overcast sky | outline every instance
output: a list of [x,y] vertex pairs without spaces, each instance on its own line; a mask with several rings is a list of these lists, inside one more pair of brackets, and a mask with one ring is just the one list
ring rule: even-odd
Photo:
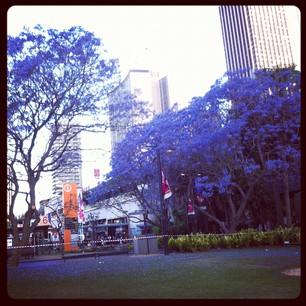
[[[226,69],[218,6],[185,6],[141,6],[137,5],[121,6],[36,6],[29,5],[25,6],[14,6],[9,9],[7,16],[7,30],[9,35],[17,36],[25,27],[32,27],[39,23],[46,28],[67,29],[73,26],[82,26],[86,31],[94,32],[97,37],[101,38],[110,57],[118,58],[121,69],[121,77],[125,77],[129,69],[153,69],[159,71],[161,75],[168,75],[169,93],[171,105],[178,101],[180,107],[185,107],[194,96],[203,96],[214,82],[223,75]],[[93,168],[100,168],[102,173],[107,171],[106,162],[97,157],[102,151],[92,151],[86,158],[88,162],[84,163],[83,180],[84,187],[95,184],[93,173]],[[292,18],[289,24],[292,38],[294,37],[293,46],[296,60],[300,71],[300,20],[299,11],[291,6],[290,13]],[[42,191],[40,200],[46,198]]]
[[218,6],[12,6],[8,12],[8,33],[12,35],[18,35],[24,26],[32,27],[38,23],[48,28],[67,29],[72,26],[80,25],[86,30],[94,32],[96,36],[102,39],[111,57],[119,58],[123,79],[130,68],[150,68],[155,69],[163,75],[168,75],[169,89],[171,104],[177,102],[183,106],[189,102],[193,96],[203,95],[214,82],[218,78],[226,71],[222,40],[221,29],[218,12]]

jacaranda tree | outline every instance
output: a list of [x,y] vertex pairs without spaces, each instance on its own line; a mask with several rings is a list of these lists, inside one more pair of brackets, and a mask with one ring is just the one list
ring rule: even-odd
[[[23,246],[28,244],[30,235],[39,221],[36,199],[36,186],[43,173],[51,172],[66,163],[73,151],[69,151],[71,140],[82,131],[103,128],[98,120],[102,101],[107,95],[118,83],[118,61],[107,56],[100,39],[93,34],[80,27],[73,27],[67,30],[45,29],[38,25],[32,29],[26,29],[16,37],[7,36],[7,129],[9,200],[8,216],[13,228],[15,246]],[[24,195],[23,200],[27,205],[23,227],[22,239],[19,238],[14,207],[16,203],[17,195]],[[18,265],[20,255],[17,248],[13,254],[10,266]],[[31,224],[33,217],[36,221]]]
[[[104,200],[100,205],[107,205],[108,201],[105,196],[117,195],[119,189],[130,196],[137,200],[144,210],[148,223],[154,226],[161,227],[162,211],[161,213],[158,176],[157,159],[157,149],[163,150],[159,143],[152,130],[161,117],[157,115],[148,123],[139,124],[140,120],[134,120],[135,123],[122,141],[116,144],[115,148],[112,154],[111,163],[112,171],[106,175],[107,181],[102,183],[92,191],[89,201],[91,203]],[[136,114],[143,114],[145,110],[141,110],[142,103],[138,105]],[[172,113],[174,117],[175,115],[172,110],[169,110],[168,115]],[[154,219],[149,217],[154,215]]]
[[[120,150],[114,153],[112,157],[113,171],[109,174],[115,183],[120,176],[126,184],[130,182],[153,184],[147,180],[157,174],[153,165],[156,147],[161,152],[163,165],[169,174],[169,181],[174,193],[171,205],[182,205],[177,196],[186,198],[199,196],[205,201],[207,209],[198,209],[198,213],[204,214],[221,228],[223,232],[233,232],[244,217],[246,212],[252,210],[252,198],[257,186],[279,179],[283,179],[285,196],[289,195],[288,176],[294,172],[298,176],[298,167],[300,156],[300,74],[291,68],[286,69],[258,71],[255,78],[241,78],[234,75],[218,80],[204,97],[195,97],[186,108],[179,111],[171,110],[154,117],[150,123],[129,133],[120,146]],[[145,154],[140,154],[141,148],[150,145],[150,151]],[[290,207],[286,204],[288,223],[290,227]],[[158,187],[156,183],[155,192],[158,198]],[[171,153],[167,154],[169,148]]]
[[[285,205],[286,209],[287,225],[291,226],[290,205],[288,209],[289,193],[288,173],[296,171],[300,156],[300,75],[291,68],[278,70],[264,71],[258,71],[253,79],[246,78],[232,77],[226,82],[210,91],[205,97],[204,101],[219,101],[219,106],[230,103],[227,113],[225,124],[209,136],[209,141],[205,143],[202,151],[207,161],[202,163],[199,171],[205,174],[202,178],[197,180],[197,189],[199,193],[209,198],[215,194],[222,195],[226,200],[225,208],[228,212],[226,223],[215,220],[225,232],[233,232],[244,214],[246,208],[251,209],[252,205],[250,199],[254,192],[254,188],[260,183],[271,182],[276,178],[280,178],[284,181]],[[197,140],[199,145],[205,142]],[[209,216],[209,212],[203,211],[202,212]],[[299,175],[298,170],[295,175]]]

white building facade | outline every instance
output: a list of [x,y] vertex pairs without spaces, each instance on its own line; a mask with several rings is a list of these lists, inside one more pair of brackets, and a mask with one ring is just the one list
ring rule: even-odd
[[83,231],[86,239],[100,239],[110,238],[112,239],[129,238],[142,235],[146,233],[149,226],[145,221],[145,213],[142,207],[135,197],[134,198],[128,194],[122,194],[91,205],[84,205],[84,216]]
[[[167,76],[160,77],[157,71],[136,69],[129,71],[127,75],[120,85],[113,90],[109,97],[109,104],[116,114],[116,103],[121,102],[119,98],[113,98],[120,96],[120,93],[129,93],[135,97],[137,101],[141,101],[148,102],[150,111],[152,116],[146,119],[144,123],[152,119],[154,114],[160,114],[170,108],[170,103]],[[134,121],[132,114],[126,114],[125,118],[116,119],[111,110],[110,111],[111,148],[114,149],[115,144],[121,141],[132,126],[139,123]]]
[[[54,197],[62,194],[62,187],[63,183],[69,182],[73,182],[77,184],[78,188],[82,188],[82,166],[81,145],[81,141],[80,134],[76,134],[70,141],[65,153],[62,158],[66,161],[61,164],[59,168],[52,173],[52,189]],[[57,139],[54,145],[55,149],[62,146],[65,142],[65,135]]]
[[[135,236],[140,236],[146,233],[150,225],[145,222],[145,213],[139,202],[133,197],[126,194],[122,194],[115,197],[104,200],[90,205],[83,201],[82,204],[84,219],[79,221],[79,226],[80,240],[94,241],[98,241],[102,239],[110,239],[131,238]],[[64,221],[62,197],[58,196],[44,202],[45,215],[48,216],[49,221],[53,229],[50,234],[52,242],[58,242],[59,238],[55,229],[60,227],[63,235],[64,226]]]

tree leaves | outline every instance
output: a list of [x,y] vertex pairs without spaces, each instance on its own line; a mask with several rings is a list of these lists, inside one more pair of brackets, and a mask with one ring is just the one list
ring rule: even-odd
[[[80,27],[73,27],[68,30],[45,29],[39,25],[31,29],[26,29],[16,37],[7,36],[7,117],[8,127],[7,132],[8,154],[8,165],[13,173],[19,174],[11,177],[10,176],[12,197],[11,206],[9,217],[13,225],[14,216],[13,211],[16,194],[20,193],[19,184],[23,184],[23,191],[28,207],[24,224],[24,242],[29,235],[30,221],[33,214],[31,207],[36,201],[36,185],[41,177],[42,173],[56,170],[62,165],[66,166],[72,155],[70,145],[73,139],[83,130],[91,129],[95,126],[101,126],[100,122],[94,120],[101,112],[99,104],[113,88],[118,85],[117,69],[118,63],[117,59],[109,59],[102,48],[102,41],[91,33]],[[86,121],[86,116],[92,118],[90,122]],[[75,158],[77,165],[79,162],[79,157]]]
[[[156,170],[152,165],[155,155],[154,148],[161,151],[163,167],[170,173],[169,182],[174,187],[179,181],[182,173],[186,174],[193,179],[197,178],[201,174],[206,179],[196,183],[196,189],[198,193],[204,195],[208,198],[213,197],[216,192],[222,194],[235,195],[231,215],[235,222],[239,219],[254,187],[260,179],[267,179],[271,173],[280,175],[284,169],[293,168],[300,155],[300,74],[289,68],[275,72],[266,70],[255,73],[255,78],[244,78],[232,76],[228,79],[222,78],[202,97],[194,97],[188,107],[178,111],[173,109],[154,117],[148,124],[132,129],[118,146],[112,157],[112,171],[108,176],[115,180],[118,176],[144,183],[153,184],[148,179],[156,174]],[[141,154],[140,149],[148,145],[155,147],[145,154]],[[172,149],[171,154],[166,153],[168,149]]]

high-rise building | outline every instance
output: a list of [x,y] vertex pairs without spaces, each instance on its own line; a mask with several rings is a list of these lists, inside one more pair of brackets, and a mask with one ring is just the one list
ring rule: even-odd
[[[70,141],[65,151],[62,156],[60,164],[57,170],[52,173],[52,189],[54,197],[62,194],[63,183],[73,182],[77,184],[78,188],[82,188],[82,168],[81,149],[81,145],[80,134],[77,133]],[[58,138],[54,144],[54,149],[61,148],[66,141],[65,138],[68,135],[64,135]]]
[[119,105],[122,101],[121,100],[125,93],[131,94],[139,101],[148,102],[148,106],[150,109],[152,116],[147,118],[146,120],[150,120],[154,114],[158,114],[166,111],[170,106],[168,83],[167,76],[160,78],[159,73],[151,70],[146,70],[134,69],[129,71],[127,75],[120,85],[113,90],[109,97],[110,115],[111,147],[114,149],[115,144],[121,141],[132,126],[140,122],[135,122],[131,114],[126,113],[124,119],[122,116],[118,117],[114,115],[118,110]]
[[220,5],[219,9],[227,69],[228,73],[246,69],[242,76],[252,77],[255,69],[273,68],[277,67],[284,68],[294,64],[293,54],[290,39],[286,11],[284,6],[256,5],[255,6],[243,5],[226,6]]

